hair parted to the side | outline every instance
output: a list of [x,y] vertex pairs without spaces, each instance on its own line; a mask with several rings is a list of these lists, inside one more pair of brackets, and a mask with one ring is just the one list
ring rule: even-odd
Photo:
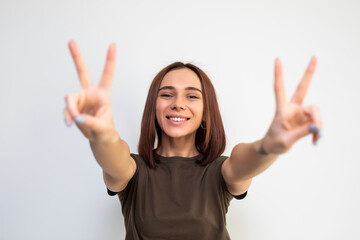
[[225,133],[217,101],[215,90],[209,78],[201,69],[194,65],[189,63],[185,64],[181,62],[176,62],[164,68],[155,76],[149,89],[141,124],[141,133],[138,148],[139,154],[146,162],[150,168],[156,168],[156,165],[153,153],[156,137],[157,139],[157,147],[161,146],[161,135],[162,131],[156,120],[156,101],[161,83],[165,75],[169,72],[176,69],[187,68],[196,73],[201,82],[204,106],[203,118],[204,120],[202,124],[204,126],[198,128],[196,133],[195,144],[199,153],[203,154],[203,159],[198,163],[201,165],[205,165],[221,155],[224,152],[226,143]]

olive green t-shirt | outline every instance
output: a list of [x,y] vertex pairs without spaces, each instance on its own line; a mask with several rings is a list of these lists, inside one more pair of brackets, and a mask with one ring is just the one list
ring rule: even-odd
[[[118,193],[125,221],[126,237],[127,240],[191,240],[198,240],[202,239],[211,240],[221,240],[230,239],[229,235],[226,228],[226,215],[230,201],[234,197],[228,192],[221,173],[221,168],[222,164],[227,157],[223,156],[217,158],[212,162],[204,166],[199,166],[195,161],[202,158],[202,154],[192,158],[180,157],[163,157],[155,154],[155,159],[157,163],[157,169],[150,169],[142,158],[136,154],[131,154],[136,163],[137,167],[136,172],[124,190]],[[246,193],[235,197],[240,200],[245,197]],[[117,194],[109,191],[110,195]]]

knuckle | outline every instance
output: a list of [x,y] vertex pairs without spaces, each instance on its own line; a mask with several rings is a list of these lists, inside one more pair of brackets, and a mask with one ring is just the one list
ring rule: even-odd
[[317,105],[312,105],[311,108],[314,112],[318,112],[319,110],[319,106]]
[[73,93],[68,93],[65,97],[65,102],[68,102],[73,100],[75,96],[75,94]]
[[70,97],[70,94],[66,94],[64,98],[65,102],[67,102]]
[[320,109],[318,105],[314,105],[310,106],[311,108],[310,109],[314,112],[320,112]]

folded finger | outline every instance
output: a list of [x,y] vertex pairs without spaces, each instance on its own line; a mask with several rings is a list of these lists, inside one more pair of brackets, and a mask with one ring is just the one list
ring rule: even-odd
[[64,121],[67,127],[70,127],[72,123],[72,119],[70,113],[69,113],[67,108],[65,107],[63,111],[64,119]]
[[71,118],[72,119],[74,119],[78,114],[79,116],[79,109],[78,111],[77,103],[79,98],[79,94],[67,94],[65,97],[66,107],[67,111]]
[[299,139],[303,137],[308,135],[312,135],[312,141],[314,145],[316,145],[318,141],[322,136],[323,129],[323,125],[321,115],[318,106],[306,106],[308,107],[304,107],[304,111],[307,116],[308,120],[307,122],[300,126],[290,132],[289,133],[289,141],[293,143],[297,141]]
[[322,118],[321,116],[319,107],[315,105],[311,106],[305,107],[305,111],[309,114],[311,121],[313,124],[310,128],[311,131],[313,136],[312,140],[314,145],[316,145],[319,139],[322,137],[323,133],[323,125]]
[[323,124],[321,115],[319,107],[316,105],[311,105],[313,106],[308,106],[304,107],[304,111],[308,116],[311,122],[318,127],[318,130],[321,130],[323,128]]

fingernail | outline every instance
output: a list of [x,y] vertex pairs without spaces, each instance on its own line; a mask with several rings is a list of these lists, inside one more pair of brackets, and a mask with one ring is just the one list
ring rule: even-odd
[[75,122],[78,124],[83,124],[85,122],[85,118],[82,116],[78,116],[75,118]]
[[65,123],[68,128],[70,125],[70,120],[65,120]]
[[317,146],[318,142],[318,140],[315,140],[314,142],[314,146]]
[[323,131],[321,130],[319,130],[318,133],[319,138],[322,138],[323,136]]
[[318,127],[316,125],[312,125],[309,127],[309,131],[313,133],[317,131],[318,131]]

